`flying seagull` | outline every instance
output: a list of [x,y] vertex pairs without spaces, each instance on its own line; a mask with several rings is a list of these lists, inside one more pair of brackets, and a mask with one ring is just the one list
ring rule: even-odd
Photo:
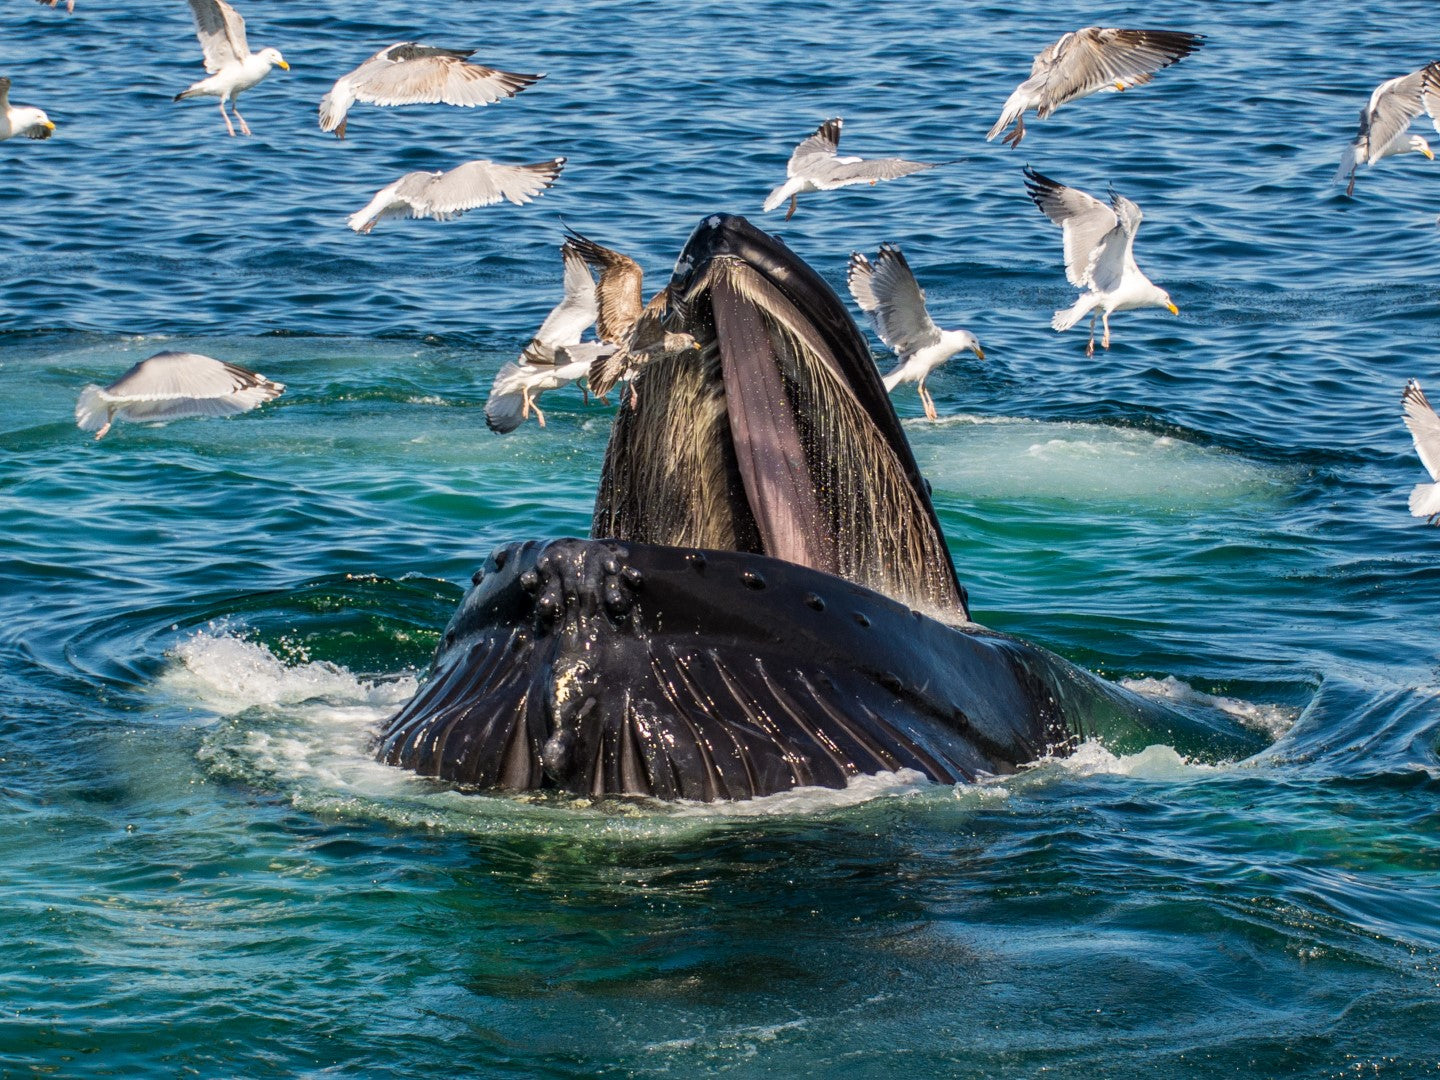
[[1039,119],[1047,118],[1062,104],[1102,91],[1123,91],[1149,82],[1158,71],[1191,54],[1204,44],[1204,35],[1176,31],[1091,27],[1064,34],[1059,40],[1036,55],[1029,78],[1019,84],[1006,101],[999,118],[987,135],[987,142],[995,139],[1008,125],[1016,125],[1003,141],[1017,148],[1025,133],[1024,112],[1034,108]]
[[602,246],[571,230],[567,243],[589,264],[600,271],[596,293],[597,305],[596,334],[601,342],[615,347],[612,352],[599,354],[590,368],[587,380],[590,393],[603,398],[621,377],[632,380],[632,405],[635,401],[633,380],[645,364],[659,356],[695,346],[695,339],[690,333],[673,333],[665,329],[664,322],[669,303],[668,287],[660,289],[647,304],[642,303],[643,270],[633,259],[617,251]]
[[598,312],[595,281],[588,264],[568,238],[561,249],[564,272],[564,294],[562,300],[553,308],[523,352],[519,361],[505,364],[495,378],[485,408],[486,421],[491,430],[503,433],[515,430],[534,410],[539,426],[545,426],[544,416],[536,403],[540,394],[586,376],[593,355],[584,351],[578,356],[569,355],[570,346],[578,346],[585,331],[595,322]]
[[1104,332],[1102,347],[1109,349],[1109,318],[1113,311],[1149,307],[1165,307],[1174,315],[1179,311],[1167,292],[1154,285],[1137,266],[1133,253],[1134,239],[1144,215],[1134,202],[1112,191],[1109,207],[1090,195],[1056,182],[1026,166],[1027,190],[1039,209],[1056,224],[1062,227],[1066,276],[1073,286],[1088,289],[1071,308],[1055,312],[1051,327],[1064,332],[1086,315],[1091,314],[1090,337],[1086,354],[1093,357],[1095,318],[1103,317]]
[[796,147],[787,165],[787,180],[768,195],[763,205],[764,213],[773,210],[789,199],[789,205],[785,217],[787,222],[796,211],[798,194],[838,188],[861,183],[874,184],[881,180],[891,180],[935,167],[940,163],[922,163],[895,158],[871,159],[838,156],[838,145],[844,120],[838,117],[828,120]]
[[348,110],[356,101],[382,106],[441,103],[463,107],[482,106],[509,98],[545,76],[541,75],[513,73],[464,62],[475,50],[455,50],[402,41],[388,46],[336,81],[320,102],[319,121],[322,131],[334,131],[339,139],[345,136]]
[[21,135],[38,140],[49,139],[57,127],[40,108],[13,105],[8,101],[11,81],[8,77],[0,77],[0,141]]
[[1333,183],[1347,183],[1346,195],[1353,195],[1356,170],[1361,163],[1369,166],[1386,157],[1412,152],[1420,153],[1433,161],[1435,156],[1427,140],[1421,136],[1407,134],[1410,125],[1423,111],[1429,116],[1436,129],[1440,132],[1440,62],[1433,62],[1419,71],[1381,83],[1373,92],[1367,105],[1360,112],[1359,130],[1355,138],[1346,148]]
[[873,262],[860,252],[852,252],[847,278],[851,294],[870,319],[880,339],[896,353],[901,363],[882,378],[886,391],[891,392],[902,383],[915,382],[928,420],[937,420],[937,414],[932,398],[925,386],[925,378],[959,350],[970,349],[982,361],[986,356],[976,336],[964,330],[942,330],[935,325],[926,309],[925,296],[899,247],[883,243]]
[[244,19],[224,0],[189,0],[209,77],[194,84],[174,97],[175,101],[197,96],[217,96],[228,133],[233,137],[236,132],[225,109],[228,100],[243,134],[251,135],[247,123],[238,111],[237,100],[240,93],[259,83],[276,64],[286,71],[290,67],[277,49],[266,47],[253,55],[248,48]]
[[380,190],[364,208],[348,217],[349,228],[368,234],[379,220],[394,216],[427,217],[442,221],[451,219],[471,209],[496,203],[503,199],[519,205],[529,202],[551,186],[562,170],[566,159],[562,157],[539,163],[516,165],[495,163],[484,159],[467,162],[445,172],[410,172]]
[[[1418,456],[1434,480],[1440,481],[1440,420],[1415,379],[1407,381],[1402,397],[1405,415],[1404,422],[1412,435]],[[1433,524],[1440,520],[1440,483],[1422,483],[1416,485],[1409,498],[1409,508],[1413,516],[1425,518]]]
[[83,431],[96,431],[97,441],[107,433],[115,420],[160,421],[203,416],[225,416],[243,413],[279,396],[285,386],[241,367],[199,354],[164,350],[136,364],[119,379],[104,388],[92,384],[83,389],[75,408],[76,423]]

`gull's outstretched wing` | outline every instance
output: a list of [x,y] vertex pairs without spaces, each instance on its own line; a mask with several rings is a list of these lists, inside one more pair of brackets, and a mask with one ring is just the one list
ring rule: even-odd
[[1191,33],[1163,30],[1086,27],[1064,37],[1051,49],[1039,54],[1032,69],[1032,77],[1048,68],[1042,99],[1037,108],[1038,115],[1044,119],[1060,105],[1098,91],[1127,89],[1148,83],[1158,71],[1189,55],[1204,44],[1204,36]]
[[1027,191],[1037,206],[1053,223],[1062,227],[1066,276],[1072,285],[1083,288],[1088,282],[1092,259],[1100,245],[1120,222],[1115,210],[1086,193],[1066,186],[1026,166],[1025,172]]
[[202,416],[221,416],[242,413],[278,396],[285,387],[250,370],[200,354],[168,351],[157,354],[135,365],[122,377],[104,388],[93,386],[84,388],[76,408],[77,423],[83,431],[98,430],[114,414],[133,420],[157,421]]
[[551,310],[522,354],[522,359],[531,364],[554,363],[556,347],[578,344],[583,334],[596,320],[598,312],[596,284],[586,260],[568,241],[561,248],[564,271],[564,295],[562,300]]
[[367,206],[350,217],[348,223],[354,231],[368,233],[380,219],[408,213],[412,217],[428,217],[438,220],[448,220],[472,209],[506,200],[519,205],[530,201],[552,185],[563,169],[565,158],[557,158],[549,161],[522,165],[501,164],[483,159],[465,163],[445,173],[411,172],[379,191]]
[[1440,481],[1440,420],[1416,380],[1407,382],[1402,398],[1405,413],[1404,421],[1413,438],[1417,454],[1433,479]]
[[621,345],[625,343],[642,311],[643,270],[632,258],[571,231],[565,245],[601,273],[596,291],[598,309],[596,322],[597,336],[603,341]]
[[836,117],[828,120],[797,146],[787,164],[787,176],[811,176],[815,169],[824,167],[825,162],[836,156],[844,119]]
[[462,107],[482,106],[512,97],[544,76],[539,74],[514,73],[465,62],[475,50],[453,50],[403,41],[386,47],[338,80],[320,102],[320,127],[326,131],[342,130],[347,111],[354,101],[384,106],[442,103]]
[[899,247],[892,244],[882,244],[873,263],[860,253],[852,253],[847,280],[852,295],[862,310],[870,317],[880,339],[902,357],[939,341],[940,333],[928,314],[924,294]]
[[1421,96],[1429,67],[1402,77],[1389,80],[1379,85],[1373,92],[1367,109],[1362,115],[1360,136],[1366,137],[1369,151],[1369,160],[1373,160],[1399,136],[1405,132],[1426,107]]
[[938,163],[925,163],[896,158],[870,159],[848,158],[832,158],[808,176],[820,190],[828,190],[860,183],[872,183],[883,180],[890,180],[937,167]]
[[207,72],[213,74],[230,65],[243,61],[249,54],[244,19],[224,0],[188,0],[195,19],[197,35],[201,45]]
[[[1416,380],[1410,379],[1401,397],[1405,413],[1404,421],[1412,435],[1417,454],[1433,479],[1440,480],[1440,421]],[[1440,483],[1423,483],[1415,486],[1409,498],[1409,508],[1413,516],[1434,519],[1440,516]]]

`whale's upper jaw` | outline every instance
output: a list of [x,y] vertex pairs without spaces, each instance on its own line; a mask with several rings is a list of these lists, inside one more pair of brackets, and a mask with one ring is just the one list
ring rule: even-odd
[[780,240],[735,215],[715,214],[700,221],[677,261],[669,285],[668,329],[689,332],[700,347],[649,363],[636,380],[634,405],[617,412],[597,500],[591,535],[659,544],[753,551],[835,574],[927,610],[966,616],[965,600],[929,496],[864,337],[831,287]]

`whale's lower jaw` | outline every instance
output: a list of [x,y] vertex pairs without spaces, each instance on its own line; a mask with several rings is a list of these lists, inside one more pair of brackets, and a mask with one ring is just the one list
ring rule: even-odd
[[978,628],[948,626],[846,580],[763,556],[604,541],[568,539],[508,545],[493,554],[451,623],[426,686],[388,724],[378,744],[378,758],[424,775],[483,789],[557,789],[588,796],[639,795],[670,799],[743,799],[810,785],[842,787],[854,776],[909,768],[945,784],[1013,770],[1082,736],[1052,691],[1038,684],[1021,642]]

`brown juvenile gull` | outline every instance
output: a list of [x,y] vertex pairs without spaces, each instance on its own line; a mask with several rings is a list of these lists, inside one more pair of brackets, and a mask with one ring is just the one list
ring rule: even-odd
[[0,141],[20,135],[33,139],[41,140],[50,138],[57,126],[50,120],[44,111],[36,107],[11,105],[9,99],[11,80],[7,77],[0,77]]
[[496,203],[503,199],[519,205],[529,202],[550,187],[561,173],[566,159],[562,157],[539,163],[516,165],[497,163],[484,159],[467,162],[445,172],[412,171],[380,190],[366,206],[349,217],[348,226],[357,232],[369,233],[380,219],[397,216],[428,217],[442,221],[451,219],[471,209]]
[[74,411],[79,429],[96,432],[97,441],[107,433],[115,420],[144,421],[164,421],[190,417],[225,416],[243,413],[279,396],[285,386],[241,367],[199,354],[164,350],[136,364],[119,379],[104,388],[92,384],[83,389]]
[[687,333],[672,333],[664,328],[664,318],[669,302],[668,287],[657,291],[648,304],[642,304],[643,270],[634,260],[612,249],[606,248],[571,230],[567,243],[600,273],[596,296],[598,307],[596,330],[599,341],[616,347],[612,352],[597,356],[588,374],[589,392],[603,398],[621,377],[632,380],[642,366],[657,356],[695,347],[694,337]]
[[[1415,379],[1407,381],[1402,397],[1405,415],[1404,422],[1412,435],[1417,454],[1434,481],[1440,481],[1440,420]],[[1416,485],[1409,498],[1409,508],[1413,516],[1425,518],[1432,524],[1440,520],[1440,483],[1422,483]]]
[[928,420],[937,420],[937,414],[932,398],[925,386],[925,378],[958,351],[969,348],[982,361],[986,356],[975,335],[963,330],[941,330],[932,320],[926,308],[925,296],[899,247],[893,244],[882,244],[873,262],[860,252],[852,252],[847,278],[850,291],[857,303],[870,319],[880,339],[896,353],[901,363],[882,378],[886,391],[891,392],[902,383],[915,382]]
[[1149,307],[1166,307],[1173,315],[1179,312],[1167,292],[1154,285],[1138,267],[1133,256],[1134,239],[1144,216],[1136,203],[1112,191],[1109,207],[1086,193],[1064,186],[1026,166],[1027,190],[1039,209],[1062,229],[1067,279],[1076,287],[1088,289],[1071,308],[1055,312],[1051,327],[1064,332],[1086,315],[1091,314],[1090,337],[1085,354],[1093,356],[1096,317],[1103,317],[1104,333],[1102,347],[1109,349],[1109,317],[1113,311]]
[[933,168],[943,163],[923,163],[896,158],[870,159],[838,156],[838,145],[844,120],[838,117],[828,120],[796,147],[787,165],[787,180],[768,195],[763,205],[764,213],[773,210],[789,199],[789,205],[785,217],[788,221],[796,210],[798,194],[838,188],[861,183],[874,184],[881,180],[890,180]]
[[507,362],[497,374],[485,406],[486,421],[491,430],[501,433],[513,432],[534,410],[539,426],[545,426],[544,415],[538,405],[539,394],[586,376],[594,354],[582,350],[579,356],[570,356],[569,349],[579,346],[583,334],[595,321],[598,313],[595,282],[588,264],[568,238],[561,249],[564,272],[564,296],[547,316],[517,362]]
[[1149,82],[1158,71],[1191,54],[1204,44],[1204,36],[1186,32],[1159,30],[1105,28],[1092,26],[1064,34],[1059,40],[1036,55],[1029,78],[1019,84],[1006,101],[999,118],[987,135],[987,142],[995,139],[1010,123],[1016,125],[1003,141],[1017,148],[1025,133],[1024,113],[1033,108],[1041,120],[1051,115],[1060,105],[1097,92],[1126,90]]
[[1421,70],[1381,83],[1373,92],[1367,105],[1361,109],[1358,134],[1345,150],[1333,183],[1347,183],[1346,195],[1353,195],[1356,170],[1361,163],[1369,166],[1386,157],[1417,151],[1433,161],[1435,156],[1427,140],[1421,136],[1408,134],[1409,125],[1424,111],[1429,116],[1436,129],[1440,132],[1440,62],[1433,62]]
[[194,84],[175,96],[175,101],[197,96],[217,96],[228,133],[233,137],[236,132],[225,109],[228,101],[244,135],[251,135],[247,123],[238,111],[237,100],[240,93],[257,84],[277,65],[286,71],[290,67],[277,49],[266,47],[253,55],[248,48],[244,19],[224,0],[189,0],[209,77]]
[[545,76],[538,74],[513,73],[464,62],[476,51],[441,48],[413,42],[398,42],[383,49],[337,80],[319,104],[319,121],[322,131],[334,131],[338,138],[345,137],[348,111],[355,101],[382,106],[441,103],[461,107],[483,106],[511,97]]

